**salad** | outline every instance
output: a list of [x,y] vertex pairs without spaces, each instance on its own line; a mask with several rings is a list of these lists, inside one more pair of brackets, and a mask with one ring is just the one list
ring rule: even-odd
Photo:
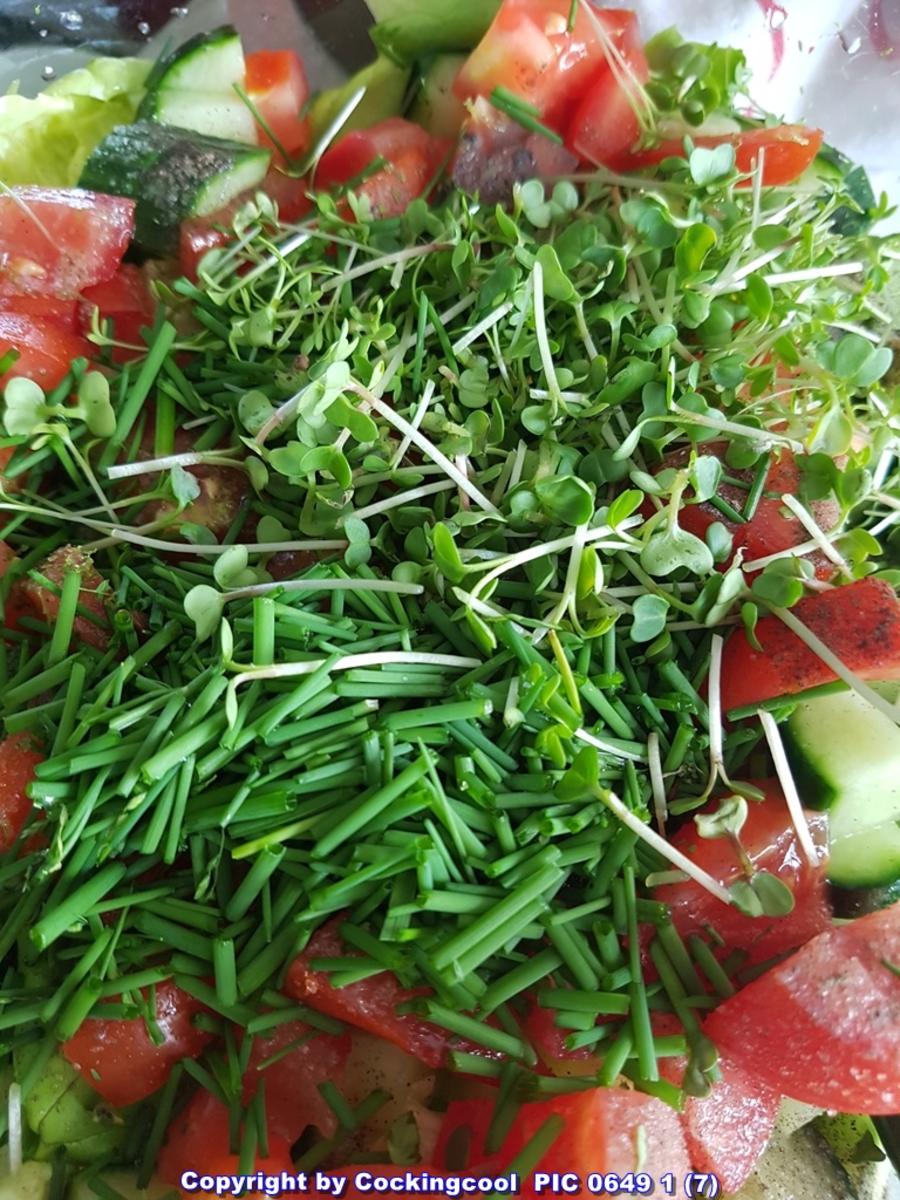
[[311,97],[299,53],[283,48],[247,54],[230,26],[194,38],[152,62],[100,59],[30,98],[0,97],[0,600],[0,917],[4,1167],[1,1200],[167,1200],[199,1194],[200,1178],[257,1175],[248,1196],[269,1196],[272,1177],[328,1171],[352,1198],[380,1190],[454,1191],[466,1177],[540,1196],[533,1171],[571,1173],[570,1194],[805,1196],[801,1183],[758,1191],[784,1138],[785,1101],[820,1176],[816,1196],[858,1196],[865,1164],[885,1160],[900,1099],[900,415],[895,367],[900,243],[876,232],[889,203],[816,127],[781,124],[755,106],[742,54],[666,31],[645,42],[633,13],[580,0],[373,0],[375,61],[339,88]]

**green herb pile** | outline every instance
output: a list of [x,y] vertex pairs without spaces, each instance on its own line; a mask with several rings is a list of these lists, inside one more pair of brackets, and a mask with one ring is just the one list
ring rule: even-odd
[[[757,721],[723,727],[716,676],[723,635],[800,599],[812,573],[793,553],[777,558],[747,586],[723,523],[701,541],[678,524],[682,506],[710,500],[731,523],[746,521],[763,495],[773,453],[806,449],[802,506],[834,493],[845,520],[831,539],[853,577],[880,568],[899,493],[892,465],[900,408],[886,377],[890,320],[881,299],[897,249],[862,232],[867,217],[839,178],[771,189],[736,179],[730,146],[664,164],[652,181],[610,175],[517,189],[513,211],[483,209],[459,194],[386,222],[346,221],[327,197],[308,226],[285,229],[262,197],[238,216],[235,245],[206,257],[199,284],[158,285],[172,320],[161,310],[145,360],[118,370],[108,400],[97,375],[80,369],[80,407],[18,387],[7,396],[6,443],[19,446],[6,474],[29,485],[2,501],[3,537],[33,577],[54,547],[82,544],[105,580],[114,633],[106,651],[70,637],[80,602],[76,572],[65,577],[53,628],[23,618],[39,643],[7,629],[0,653],[0,708],[7,732],[32,732],[47,753],[30,791],[38,806],[19,847],[0,860],[1,1042],[16,1058],[25,1104],[58,1046],[88,1016],[152,1015],[152,985],[169,978],[210,1007],[209,1028],[249,1027],[264,1007],[298,1016],[277,992],[285,970],[323,920],[342,913],[349,957],[327,964],[336,986],[391,968],[404,984],[432,989],[417,1011],[498,1059],[457,1051],[452,1066],[515,1080],[517,1098],[630,1078],[675,1104],[679,1091],[659,1078],[650,1009],[671,1007],[681,1018],[692,1057],[685,1087],[701,1095],[715,1076],[715,1051],[701,1035],[697,1013],[712,1003],[696,971],[721,995],[733,987],[702,939],[686,948],[644,885],[680,864],[650,839],[658,822],[724,792],[755,797],[741,775],[763,734]],[[593,1081],[530,1075],[536,1056],[520,1024],[522,995],[538,987],[572,1047],[592,1047],[603,1064]],[[222,541],[192,517],[198,464],[243,472],[248,495]],[[152,1166],[179,1079],[122,1126],[106,1126],[110,1154]],[[184,1072],[240,1105],[239,1051],[232,1035]],[[756,912],[781,912],[793,902],[768,878],[733,900]],[[643,981],[638,925],[656,924],[655,983]],[[741,510],[717,500],[720,481],[752,468]],[[308,556],[286,583],[266,571],[288,552]],[[175,431],[185,427],[193,448],[176,454]]]

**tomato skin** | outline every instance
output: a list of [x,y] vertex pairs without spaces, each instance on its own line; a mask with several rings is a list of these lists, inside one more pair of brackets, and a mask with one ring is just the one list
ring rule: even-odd
[[140,269],[132,264],[122,264],[110,279],[85,290],[78,304],[78,317],[80,332],[86,336],[91,331],[95,309],[99,311],[100,320],[110,319],[113,325],[112,336],[118,341],[122,341],[141,348],[134,351],[115,346],[112,351],[113,361],[120,362],[128,361],[144,353],[145,347],[141,337],[141,328],[152,324],[156,305],[145,275]]
[[35,187],[15,187],[0,197],[0,294],[21,293],[59,298],[75,298],[84,288],[109,278],[113,275],[130,243],[134,229],[135,200],[103,195],[77,188],[61,189]]
[[[769,128],[747,130],[733,134],[691,136],[695,145],[710,148],[726,143],[734,145],[736,165],[740,172],[749,173],[755,169],[761,149],[765,150],[763,173],[763,184],[767,186],[779,186],[792,183],[812,164],[822,145],[823,135],[821,130],[799,125],[784,125]],[[623,169],[636,170],[656,165],[667,157],[685,157],[683,139],[665,140],[658,146],[631,154],[618,165]]]
[[491,26],[463,66],[454,86],[455,93],[463,102],[479,95],[488,99],[495,88],[502,87],[534,106],[541,120],[559,132],[564,129],[578,100],[594,79],[608,68],[598,24],[616,41],[622,29],[637,23],[633,13],[616,10],[592,9],[594,21],[584,6],[577,6],[573,29],[568,28],[571,5],[568,0],[504,0]]
[[103,1020],[87,1018],[73,1037],[62,1044],[62,1053],[81,1074],[89,1085],[114,1107],[125,1107],[148,1097],[164,1085],[174,1065],[183,1059],[197,1057],[211,1039],[210,1035],[196,1028],[193,1019],[203,1006],[169,980],[156,986],[156,1021],[164,1036],[163,1044],[157,1045],[152,1041],[143,1018]]
[[367,129],[348,132],[328,149],[320,161],[315,174],[315,187],[320,190],[334,190],[357,178],[379,157],[386,160],[387,165],[371,174],[352,189],[357,196],[368,199],[374,220],[402,215],[412,201],[423,193],[434,177],[449,152],[446,143],[431,136],[420,127],[396,116]]
[[[324,1137],[332,1136],[337,1126],[333,1111],[322,1097],[316,1085],[336,1078],[342,1070],[350,1053],[352,1038],[347,1034],[337,1036],[318,1032],[301,1022],[286,1022],[265,1033],[254,1037],[244,1081],[243,1101],[248,1104],[262,1082],[265,1087],[266,1113],[270,1128],[289,1143],[293,1143],[309,1125],[314,1125]],[[265,1061],[310,1034],[314,1035],[269,1066],[260,1067]]]
[[[830,925],[831,916],[825,872],[827,853],[827,817],[821,813],[807,812],[808,825],[821,856],[817,868],[812,868],[799,846],[781,788],[776,779],[753,781],[767,797],[761,802],[748,802],[748,819],[741,833],[741,844],[756,868],[774,873],[790,887],[796,900],[794,910],[785,917],[749,917],[721,901],[692,880],[656,887],[655,898],[671,906],[672,920],[683,938],[712,926],[725,942],[728,950],[741,949],[748,953],[747,965],[758,964],[801,945]],[[742,876],[741,866],[734,848],[728,838],[701,839],[691,819],[671,836],[672,843],[726,887]],[[718,801],[709,806],[715,812]]]
[[73,333],[77,332],[77,312],[78,302],[74,299],[60,299],[48,296],[37,296],[25,294],[0,295],[0,312],[27,317],[35,317],[48,321],[66,331]]
[[[743,550],[743,560],[749,562],[782,552],[810,541],[808,532],[798,518],[786,509],[780,498],[784,494],[795,496],[799,494],[803,476],[799,458],[786,448],[778,454],[771,454],[765,490],[778,496],[760,498],[752,519],[743,523],[732,522],[710,503],[686,504],[679,510],[679,524],[686,530],[703,540],[710,525],[717,522],[722,523],[731,535],[735,552]],[[811,503],[808,508],[820,528],[825,531],[833,530],[840,521],[840,508],[835,500],[819,500]],[[736,485],[721,483],[716,494],[740,512],[747,498],[747,492]],[[827,580],[835,574],[836,567],[822,552],[806,555],[813,564],[818,578]],[[757,469],[733,470],[728,472],[750,485]],[[703,447],[703,454],[723,455],[725,447],[719,444],[708,444]],[[670,465],[677,465],[673,456]]]
[[26,792],[27,786],[34,778],[35,767],[44,760],[44,755],[37,750],[31,737],[23,733],[10,735],[0,741],[0,853],[13,848],[33,808],[33,804]]
[[709,1017],[706,1027],[710,1037],[739,1065],[763,1079],[783,1095],[823,1108],[855,1113],[888,1114],[900,1112],[900,979],[885,963],[900,963],[900,905],[896,905],[823,932],[785,962],[780,963],[725,1002]]
[[[183,1110],[171,1121],[157,1161],[157,1174],[164,1183],[176,1186],[180,1185],[183,1173],[191,1170],[200,1174],[239,1174],[239,1157],[230,1151],[229,1113],[226,1106],[206,1091],[196,1091]],[[285,1171],[293,1173],[289,1144],[275,1132],[269,1131],[269,1156],[255,1160],[253,1169],[275,1175]],[[180,1193],[185,1197],[196,1197],[197,1193],[185,1190]],[[261,1193],[249,1193],[244,1200],[254,1200]]]
[[639,41],[636,15],[627,12],[621,15],[626,18],[618,27],[609,31],[632,80],[632,87],[606,63],[580,99],[566,131],[566,143],[584,162],[611,167],[619,166],[640,136],[640,124],[635,106],[641,102],[635,85],[644,85],[649,78],[649,65]]
[[[844,662],[845,666],[864,679],[886,680],[900,678],[900,602],[891,584],[874,576],[805,597],[790,611]],[[753,649],[741,628],[734,631],[725,644],[722,662],[722,705],[725,712],[834,681],[838,676],[775,616],[765,616],[758,622],[755,633],[763,652]]]
[[274,136],[274,142],[262,125],[258,125],[257,134],[259,142],[277,149],[277,144],[292,157],[307,150],[310,139],[310,125],[308,119],[300,115],[308,99],[309,89],[303,64],[298,54],[291,50],[262,50],[247,55],[245,61],[245,85],[248,96]]
[[[494,1099],[453,1100],[448,1107],[440,1129],[434,1155],[436,1166],[444,1170],[450,1138],[463,1127],[469,1131],[469,1171],[503,1171],[551,1116],[563,1117],[564,1129],[537,1165],[541,1171],[576,1172],[582,1179],[582,1190],[575,1195],[589,1196],[584,1180],[590,1171],[626,1173],[642,1170],[657,1178],[671,1170],[680,1181],[690,1167],[677,1113],[658,1100],[623,1088],[599,1088],[520,1106],[515,1123],[497,1154],[488,1154],[484,1143],[494,1109]],[[640,1126],[644,1126],[646,1155],[638,1164],[636,1134]],[[529,1180],[524,1178],[521,1195],[529,1200],[537,1195]]]
[[[722,1076],[706,1098],[686,1096],[680,1118],[690,1160],[693,1170],[715,1174],[724,1192],[731,1194],[738,1191],[749,1178],[772,1136],[780,1103],[778,1093],[720,1053],[717,1065]],[[662,1057],[659,1062],[661,1076],[680,1087],[686,1065],[686,1057]],[[654,1034],[680,1032],[680,1023],[666,1014],[656,1013],[653,1022]]]
[[0,389],[12,378],[21,377],[32,379],[46,391],[51,391],[65,378],[73,359],[80,357],[91,358],[93,348],[86,340],[60,327],[56,322],[43,317],[36,317],[0,312],[0,359],[11,349],[17,351],[18,357],[11,367],[0,377]]
[[444,1064],[452,1035],[413,1014],[397,1014],[398,1005],[417,996],[428,995],[428,989],[405,989],[389,971],[340,988],[331,987],[327,973],[314,971],[308,964],[312,958],[344,956],[348,951],[339,933],[340,917],[315,931],[306,949],[290,966],[284,985],[285,994],[322,1012],[392,1042],[423,1062],[436,1068]]

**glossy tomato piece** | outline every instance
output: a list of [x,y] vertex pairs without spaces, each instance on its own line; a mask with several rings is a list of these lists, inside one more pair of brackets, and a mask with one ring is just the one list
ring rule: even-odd
[[596,76],[580,98],[566,130],[566,144],[584,161],[597,166],[620,167],[640,136],[641,128],[638,114],[648,107],[641,91],[649,76],[649,67],[638,36],[637,18],[633,13],[622,12],[617,27],[608,29],[614,49],[610,52],[611,60]]
[[823,1108],[854,1113],[890,1114],[900,1112],[900,977],[895,970],[900,962],[900,905],[896,905],[824,932],[786,961],[777,965],[725,1002],[710,1016],[706,1027],[710,1037],[738,1064],[787,1096]]
[[495,88],[504,88],[534,107],[543,122],[562,132],[576,103],[593,81],[607,69],[607,50],[611,43],[616,44],[625,28],[637,25],[633,14],[626,11],[598,9],[578,3],[573,26],[570,30],[571,0],[504,0],[485,36],[463,65],[453,89],[462,101],[481,96],[489,99]]
[[[101,650],[107,647],[109,640],[109,614],[107,608],[108,587],[88,555],[77,546],[63,546],[56,550],[37,567],[38,572],[55,585],[55,589],[61,589],[67,572],[74,571],[80,575],[81,581],[78,604],[85,611],[76,615],[73,628],[75,638]],[[58,591],[30,578],[22,584],[22,594],[37,615],[52,626],[59,610],[60,598]]]
[[203,1006],[169,980],[155,988],[156,1023],[163,1036],[161,1045],[152,1039],[143,1018],[125,1019],[86,1019],[72,1038],[62,1044],[62,1052],[92,1088],[114,1107],[125,1107],[151,1095],[164,1085],[174,1065],[183,1059],[197,1057],[211,1038],[195,1026],[194,1018]]
[[[802,481],[801,460],[786,448],[768,455],[769,465],[764,491],[774,495],[761,497],[751,519],[742,523],[732,521],[710,503],[685,504],[679,512],[679,523],[685,530],[703,539],[710,526],[718,521],[731,533],[735,552],[742,549],[744,562],[751,563],[755,560],[786,551],[809,541],[811,537],[801,522],[783,503],[780,497],[784,495],[798,496]],[[811,502],[807,508],[823,532],[835,529],[841,516],[837,501],[826,499]],[[723,481],[718,488],[717,496],[740,512],[748,496],[747,489]],[[820,551],[806,555],[814,565],[818,579],[829,579],[835,572],[835,565]],[[727,468],[729,474],[751,486],[756,473],[756,468],[734,470]],[[704,445],[702,453],[717,455],[725,450],[722,445]]]
[[245,85],[247,93],[262,120],[258,127],[258,140],[262,143],[286,152],[288,156],[296,156],[308,148],[310,137],[309,120],[302,114],[310,93],[303,64],[298,54],[292,50],[261,50],[247,55],[245,61]]
[[0,388],[12,378],[21,377],[32,379],[46,391],[52,390],[64,379],[73,360],[80,357],[91,358],[93,347],[85,339],[63,328],[53,319],[0,312],[0,362],[8,351],[15,350],[18,356],[10,368],[0,375]]
[[[574,1195],[589,1196],[584,1177],[593,1171],[623,1175],[641,1170],[656,1178],[671,1171],[680,1185],[689,1167],[687,1153],[677,1113],[660,1101],[636,1092],[615,1088],[596,1088],[591,1090],[520,1106],[514,1125],[497,1154],[489,1154],[484,1145],[495,1106],[493,1099],[454,1100],[448,1107],[439,1134],[433,1160],[440,1170],[446,1167],[451,1138],[457,1146],[466,1135],[469,1149],[467,1172],[505,1170],[550,1118],[561,1117],[564,1127],[537,1165],[541,1171],[574,1172],[581,1177],[582,1189]],[[537,1195],[529,1178],[523,1179],[523,1196],[532,1198]]]
[[112,348],[113,361],[126,361],[145,352],[146,347],[141,337],[141,328],[152,325],[156,304],[144,272],[134,264],[122,264],[111,278],[84,291],[78,305],[80,331],[86,335],[92,330],[95,310],[102,320],[109,320],[112,325],[112,338],[125,343],[136,349]]
[[[755,868],[775,874],[792,889],[795,900],[794,911],[783,917],[749,917],[721,901],[693,880],[656,887],[655,898],[671,906],[672,920],[683,938],[692,933],[701,934],[711,926],[726,944],[726,952],[737,949],[747,952],[747,964],[760,963],[802,945],[829,925],[831,917],[825,873],[827,853],[827,819],[823,813],[806,813],[814,842],[820,850],[819,864],[813,869],[800,848],[778,780],[754,781],[767,797],[761,802],[748,802],[748,818],[739,839]],[[671,842],[694,862],[726,886],[738,880],[743,874],[736,850],[728,838],[700,839],[694,821],[690,820],[672,835]],[[718,809],[718,800],[710,806],[710,812]]]
[[80,189],[55,189],[28,186],[10,189],[0,195],[0,293],[21,293],[71,299],[84,289],[113,275],[130,243],[134,228],[135,200],[98,194]]
[[[202,1175],[239,1174],[239,1157],[230,1150],[229,1110],[217,1099],[205,1091],[197,1091],[183,1110],[171,1121],[157,1161],[157,1174],[164,1183],[179,1186],[185,1171],[194,1171]],[[269,1153],[265,1158],[257,1156],[252,1170],[279,1176],[282,1171],[293,1172],[289,1144],[274,1131],[268,1131]],[[197,1191],[184,1190],[180,1193],[186,1197],[196,1197]],[[261,1195],[257,1193],[242,1193],[251,1200]]]
[[[748,1073],[720,1052],[718,1066],[721,1077],[706,1098],[685,1096],[680,1118],[692,1169],[715,1174],[727,1195],[737,1192],[749,1178],[772,1136],[780,1103],[780,1095],[755,1075]],[[686,1063],[684,1055],[659,1058],[660,1075],[678,1086],[682,1084]],[[653,1013],[653,1029],[657,1036],[681,1031],[680,1022],[671,1014]]]
[[32,810],[33,804],[27,793],[27,788],[34,778],[35,767],[44,760],[44,756],[37,748],[31,736],[24,734],[13,734],[0,741],[0,853],[9,850],[16,842],[22,829]]
[[452,1035],[414,1014],[397,1012],[397,1006],[415,997],[429,994],[427,989],[410,990],[403,987],[392,973],[386,971],[340,988],[333,988],[326,973],[312,969],[310,959],[346,956],[348,951],[339,933],[341,918],[337,918],[314,932],[306,949],[290,966],[284,985],[285,994],[313,1008],[392,1042],[430,1066],[438,1067],[444,1064]]
[[[396,116],[365,130],[350,131],[323,154],[316,171],[314,182],[318,190],[335,190],[351,183],[354,194],[368,200],[373,218],[382,219],[401,215],[413,200],[422,194],[433,180],[448,155],[448,145],[443,141],[433,137],[420,127]],[[387,164],[367,175],[367,170],[380,158]]]
[[[885,680],[900,678],[900,602],[891,584],[874,576],[805,597],[790,612],[825,644],[849,669],[864,679]],[[726,641],[722,662],[722,705],[725,712],[834,681],[838,677],[811,649],[776,616],[766,616],[759,621],[754,632],[763,651],[754,650],[742,629],[735,630]]]
[[182,270],[189,279],[196,279],[200,261],[209,250],[223,247],[233,238],[232,225],[236,213],[261,190],[278,204],[279,219],[286,223],[298,222],[311,211],[312,205],[308,195],[308,184],[306,180],[290,176],[275,168],[271,168],[259,188],[243,193],[217,212],[207,217],[190,219],[182,223],[180,234],[179,261]]
[[0,312],[46,320],[68,332],[77,332],[77,312],[78,302],[74,299],[60,299],[55,297],[24,294],[0,295]]
[[[755,169],[763,150],[763,184],[769,186],[792,184],[812,164],[822,145],[823,135],[821,130],[799,125],[781,125],[767,128],[747,130],[735,134],[691,136],[695,145],[710,148],[728,142],[735,147],[736,166],[740,172],[749,173]],[[633,170],[654,165],[669,157],[684,157],[683,139],[665,140],[657,146],[630,155],[622,167]]]
[[334,1112],[319,1093],[318,1084],[338,1078],[350,1053],[351,1039],[349,1035],[332,1035],[320,1032],[301,1022],[284,1023],[253,1038],[248,1066],[244,1076],[243,1097],[245,1104],[250,1102],[260,1086],[264,1085],[267,1120],[272,1130],[292,1144],[308,1126],[315,1126],[323,1136],[332,1137],[336,1127]]
[[512,198],[515,184],[531,179],[549,182],[577,170],[578,160],[570,151],[541,134],[531,133],[479,97],[470,106],[470,115],[463,125],[459,141],[450,166],[450,176],[456,186],[487,204],[508,204]]

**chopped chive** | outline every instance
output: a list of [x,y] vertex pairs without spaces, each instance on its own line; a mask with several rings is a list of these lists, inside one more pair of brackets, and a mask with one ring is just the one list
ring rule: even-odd
[[742,510],[743,521],[750,522],[754,518],[760,501],[763,495],[772,463],[771,455],[766,454],[762,457],[757,465],[756,471]]
[[482,1045],[512,1058],[527,1061],[531,1055],[530,1049],[522,1039],[510,1035],[501,1030],[486,1025],[476,1019],[454,1011],[432,1000],[425,1000],[421,1006],[427,1020],[478,1045]]
[[669,961],[677,972],[683,986],[688,993],[700,996],[704,991],[702,983],[691,960],[686,947],[670,918],[659,923],[656,929],[658,939]]
[[516,1175],[526,1178],[541,1162],[565,1130],[565,1119],[558,1114],[553,1114],[545,1120],[533,1136],[511,1161],[503,1174],[508,1175]]
[[628,1013],[630,1005],[628,996],[622,994],[577,990],[564,988],[540,989],[537,994],[538,1003],[541,1007],[561,1010],[565,1012],[576,1012],[589,1014],[624,1015]]
[[123,864],[109,864],[84,883],[32,927],[30,937],[37,950],[45,950],[72,926],[82,921],[90,910],[112,890],[124,877],[127,867]]
[[698,966],[720,997],[725,998],[735,994],[736,989],[706,941],[697,934],[691,934],[688,939],[690,950]]
[[358,1115],[348,1103],[334,1083],[329,1081],[317,1084],[318,1091],[331,1109],[341,1129],[351,1132],[358,1128]]
[[599,1085],[603,1087],[612,1087],[621,1073],[632,1050],[633,1042],[633,1037],[630,1024],[625,1023],[616,1038],[604,1056],[598,1079]]
[[651,1082],[659,1079],[659,1073],[641,962],[640,941],[635,885],[634,867],[629,863],[622,868],[625,887],[626,925],[631,981],[629,985],[630,1004],[630,1022],[633,1042],[636,1048],[641,1076]]
[[724,516],[734,523],[739,525],[747,523],[747,519],[742,513],[721,497],[717,495],[709,497],[708,503]]
[[224,1007],[233,1008],[238,1002],[234,943],[231,938],[215,938],[212,944],[212,957],[216,991]]
[[520,994],[526,991],[535,984],[545,979],[562,964],[562,958],[555,950],[547,949],[536,954],[491,983],[481,998],[479,1006],[483,1012],[488,1013]]

